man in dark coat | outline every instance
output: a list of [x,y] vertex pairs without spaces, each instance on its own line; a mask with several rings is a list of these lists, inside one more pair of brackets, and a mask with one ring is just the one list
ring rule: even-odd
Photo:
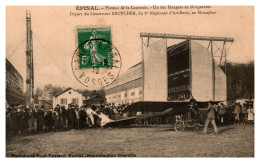
[[42,132],[44,123],[44,117],[43,106],[40,106],[39,110],[38,108],[36,115],[37,113],[37,130],[38,132]]
[[68,127],[71,128],[69,129],[74,128],[74,124],[75,112],[72,107],[72,104],[69,104],[68,107],[69,107],[67,111],[68,123]]
[[61,115],[62,117],[61,118],[62,122],[62,126],[60,127],[65,128],[66,127],[67,113],[67,109],[66,111],[65,106],[61,106]]
[[28,122],[29,118],[30,114],[29,116],[30,109],[24,106],[24,117],[25,115],[24,122],[24,130],[28,131],[29,126]]
[[75,130],[76,126],[76,111],[75,113],[77,106],[73,104],[72,105],[72,113],[71,111],[72,115],[72,128],[74,128]]
[[85,106],[82,106],[80,109],[79,113],[80,115],[80,123],[79,128],[81,128],[85,127],[87,114],[86,115]]
[[45,121],[46,131],[51,131],[52,129],[52,111],[48,110],[50,111],[47,111],[46,115],[44,117]]
[[75,110],[75,116],[76,114],[75,121],[75,128],[78,129],[80,128],[80,111],[78,107],[76,105]]
[[22,134],[23,130],[24,123],[25,119],[25,115],[23,109],[23,108],[20,104],[17,109],[17,119],[16,123],[17,127],[17,132],[18,134]]

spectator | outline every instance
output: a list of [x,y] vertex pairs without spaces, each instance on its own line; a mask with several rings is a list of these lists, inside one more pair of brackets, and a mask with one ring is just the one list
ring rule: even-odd
[[27,131],[28,133],[28,127],[29,127],[28,123],[29,117],[29,108],[26,107],[26,106],[22,106],[24,107],[24,112],[25,116],[24,121],[24,131]]
[[38,108],[36,115],[37,113],[37,130],[38,132],[42,132],[44,123],[44,117],[43,106],[40,106],[39,109]]
[[105,105],[104,112],[105,115],[109,116],[109,114],[110,110],[108,105]]
[[117,108],[115,107],[113,107],[113,111],[114,115],[118,115],[119,114]]
[[25,117],[23,109],[21,105],[19,105],[17,109],[17,115],[16,119],[17,117],[16,121],[17,131],[18,134],[22,134],[24,121],[25,121]]
[[79,113],[80,115],[80,123],[79,121],[80,125],[79,123],[79,128],[84,128],[86,124],[86,119],[87,117],[85,109],[85,106],[82,106],[80,109]]
[[52,115],[52,117],[54,121],[55,131],[58,131],[60,128],[60,112],[59,114],[60,111],[58,107],[55,107],[54,111]]
[[234,105],[228,105],[227,107],[226,118],[227,116],[226,120],[227,118],[227,124],[233,124],[235,122],[235,118],[233,113],[234,109]]
[[216,125],[219,125],[220,123],[219,114],[218,109],[219,111],[219,105],[215,104],[213,105],[215,114],[215,119]]
[[44,118],[45,121],[46,131],[51,131],[52,129],[52,111],[51,110],[47,111],[47,112]]
[[240,121],[240,117],[241,109],[239,105],[239,103],[236,103],[235,107],[233,112],[235,116],[235,125],[238,124],[239,126]]
[[77,107],[75,107],[75,128],[78,129],[79,129],[79,125],[80,117],[79,108]]
[[35,106],[31,105],[29,105],[28,118],[29,133],[30,132],[36,132],[37,126],[36,127],[37,121],[37,117],[35,109]]
[[76,120],[76,116],[75,111],[76,107],[73,103],[72,105],[72,128],[75,129],[76,125],[75,126]]
[[219,118],[219,124],[222,125],[225,123],[225,120],[226,108],[223,103],[221,103],[218,110]]
[[67,117],[66,119],[67,115],[67,112],[65,108],[65,106],[61,106],[61,128],[62,128],[66,127],[66,121]]
[[249,124],[253,124],[254,118],[254,108],[252,108],[249,104],[249,109],[247,110],[248,114],[248,122]]
[[13,111],[11,115],[12,127],[12,134],[15,135],[17,134],[17,120],[18,122],[17,117],[17,106],[14,106],[13,109]]
[[246,124],[247,110],[246,103],[244,103],[242,108],[241,111],[241,122],[244,126]]
[[73,123],[74,125],[73,121],[74,113],[75,113],[72,108],[72,104],[69,104],[68,106],[67,115],[68,123],[68,127],[69,129],[73,128]]

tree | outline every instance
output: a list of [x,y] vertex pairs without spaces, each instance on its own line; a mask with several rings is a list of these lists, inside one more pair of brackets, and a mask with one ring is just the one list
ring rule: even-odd
[[[226,74],[227,78],[227,95],[228,100],[234,100],[244,98],[254,98],[254,62],[252,61],[248,63],[232,63],[228,62],[226,65],[226,70],[227,70]],[[220,67],[224,70],[224,66]]]
[[37,88],[35,92],[35,95],[42,96],[43,90],[41,88]]
[[35,95],[39,97],[43,95],[44,91],[51,91],[51,98],[52,98],[59,93],[65,90],[65,88],[63,87],[58,86],[54,86],[51,84],[47,84],[42,88],[40,88],[38,87],[35,92]]

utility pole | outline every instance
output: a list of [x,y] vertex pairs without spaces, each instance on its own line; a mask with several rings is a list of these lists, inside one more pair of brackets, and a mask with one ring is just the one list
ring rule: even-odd
[[34,92],[34,81],[33,64],[33,53],[32,38],[31,21],[31,16],[30,11],[27,10],[26,13],[26,90],[27,94],[26,101],[26,105],[28,105],[32,103],[33,102]]
[[214,58],[213,44],[213,40],[209,41],[211,42],[211,48],[212,62],[212,100],[215,101],[215,65],[214,61],[215,63]]

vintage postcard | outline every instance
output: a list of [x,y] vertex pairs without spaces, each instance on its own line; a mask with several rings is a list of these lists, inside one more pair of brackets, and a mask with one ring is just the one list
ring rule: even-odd
[[254,6],[162,5],[132,6],[82,6],[6,6],[6,52],[5,56],[6,68],[6,92],[5,114],[6,157],[161,157],[255,157],[254,96]]

